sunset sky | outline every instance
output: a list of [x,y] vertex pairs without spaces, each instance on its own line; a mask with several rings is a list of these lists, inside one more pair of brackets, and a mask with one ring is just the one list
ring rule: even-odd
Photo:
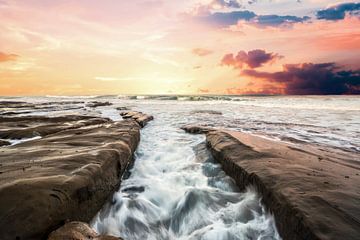
[[337,94],[360,94],[360,2],[321,0],[254,0],[247,1],[227,0],[72,0],[0,0],[0,95],[87,95],[110,94]]

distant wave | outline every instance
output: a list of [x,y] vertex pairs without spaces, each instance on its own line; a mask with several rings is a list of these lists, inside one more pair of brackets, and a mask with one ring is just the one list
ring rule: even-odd
[[80,99],[86,99],[97,98],[100,96],[98,95],[91,95],[75,96],[59,95],[45,95],[46,98],[60,98],[75,99],[73,98]]
[[185,101],[251,101],[251,99],[247,99],[243,97],[232,96],[218,95],[123,95],[119,96],[120,99],[124,99],[147,100],[166,100]]

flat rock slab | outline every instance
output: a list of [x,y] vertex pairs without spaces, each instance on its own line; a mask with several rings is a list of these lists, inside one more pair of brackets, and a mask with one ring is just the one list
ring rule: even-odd
[[33,116],[13,117],[0,117],[0,139],[14,139],[31,138],[37,136],[44,136],[65,130],[70,129],[74,129],[91,125],[101,124],[110,122],[110,120],[105,118],[101,118],[89,116],[75,115],[67,115],[59,117]]
[[154,119],[154,117],[150,115],[145,114],[141,112],[133,111],[129,111],[127,112],[123,112],[119,114],[125,119],[132,119],[136,121],[141,127],[143,127],[150,121]]
[[89,102],[85,105],[88,107],[94,108],[104,106],[109,106],[113,105],[113,104],[109,102],[105,102],[91,101],[93,102]]
[[221,164],[226,173],[234,179],[239,187],[243,188],[250,184],[254,185],[262,195],[263,202],[274,215],[276,220],[276,224],[281,236],[286,240],[315,239],[329,240],[350,239],[360,239],[360,165],[359,156],[354,153],[337,152],[333,150],[323,148],[321,149],[307,145],[294,145],[277,142],[256,136],[239,132],[211,131],[206,134],[207,143],[213,155]]
[[[0,148],[0,240],[27,239],[45,239],[49,233],[64,224],[67,220],[89,222],[120,184],[120,179],[128,164],[132,162],[134,152],[140,139],[139,126],[135,121],[129,120],[118,122],[113,122],[107,119],[103,119],[74,116],[61,119],[44,119],[37,117],[31,121],[26,120],[12,123],[26,124],[31,126],[17,126],[23,130],[34,128],[33,124],[40,124],[40,128],[49,124],[54,124],[55,131],[50,133],[46,130],[40,139]],[[18,128],[3,120],[0,124],[7,125],[9,135]]]
[[19,114],[28,114],[37,111],[48,112],[61,110],[79,109],[83,108],[84,101],[59,101],[53,102],[51,101],[49,102],[33,103],[17,101],[0,101],[0,115],[11,115],[11,116]]

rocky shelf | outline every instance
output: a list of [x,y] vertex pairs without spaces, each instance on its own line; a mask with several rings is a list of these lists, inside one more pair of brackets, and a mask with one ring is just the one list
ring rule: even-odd
[[108,119],[94,117],[73,115],[52,118],[39,116],[25,117],[0,118],[0,136],[3,140],[28,138],[40,136],[33,140],[14,145],[0,147],[0,240],[45,239],[50,232],[61,226],[68,221],[76,221],[89,222],[118,187],[121,181],[121,177],[127,167],[133,160],[133,154],[140,139],[140,127],[138,123],[131,119],[115,122]]
[[270,140],[261,137],[239,132],[222,131],[194,126],[189,126],[182,128],[191,133],[206,133],[207,144],[213,156],[222,166],[225,172],[235,180],[238,186],[242,189],[249,185],[255,186],[261,195],[264,205],[274,214],[277,227],[282,238],[286,240],[319,239],[325,240],[336,239],[360,239],[360,163],[357,155],[349,152],[340,152],[334,149],[320,148],[304,144],[300,145],[289,144]]

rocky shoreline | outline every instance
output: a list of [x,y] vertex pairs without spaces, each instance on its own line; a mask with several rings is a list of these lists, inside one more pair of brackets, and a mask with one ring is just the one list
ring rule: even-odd
[[[0,147],[0,213],[0,239],[4,240],[39,239],[46,239],[49,233],[69,221],[89,222],[118,187],[125,169],[133,160],[133,154],[136,149],[140,139],[140,125],[135,119],[126,119],[122,121],[115,122],[105,118],[75,115],[57,117],[31,116],[0,117],[1,126],[0,135],[3,145],[8,145],[8,139],[26,139],[39,136],[34,140],[13,145]],[[83,239],[76,228],[69,231],[73,233],[72,239]],[[101,238],[93,233],[92,239],[118,239],[107,237]],[[61,236],[61,229],[54,236]],[[59,237],[54,239],[68,239]],[[68,226],[64,231],[68,231]]]
[[256,136],[239,132],[219,131],[212,129],[195,126],[186,126],[184,130],[191,133],[205,133],[207,144],[213,156],[222,166],[225,172],[235,180],[238,186],[242,189],[249,185],[254,185],[262,196],[263,203],[275,216],[277,227],[282,238],[286,240],[314,239],[358,239],[360,235],[360,195],[359,176],[360,166],[355,155],[348,153],[340,153],[327,149],[320,149],[306,145],[299,146],[273,141]]
[[[133,163],[133,155],[140,140],[140,129],[153,120],[153,116],[140,112],[132,111],[126,107],[114,106],[124,120],[115,122],[107,118],[88,115],[63,114],[50,117],[44,116],[26,115],[38,109],[45,112],[60,108],[61,110],[82,109],[84,114],[89,109],[111,106],[111,102],[77,102],[53,102],[38,104],[22,102],[0,102],[0,121],[0,240],[45,239],[55,240],[64,239],[83,239],[103,240],[122,239],[110,236],[100,236],[87,224],[119,187],[123,175],[127,167]],[[181,129],[189,133],[206,135],[207,145],[213,156],[222,166],[223,170],[233,179],[241,190],[252,184],[262,196],[262,201],[275,218],[278,231],[284,240],[317,239],[358,239],[360,235],[360,175],[360,167],[357,154],[309,145],[303,142],[295,142],[291,143],[277,142],[253,135],[198,126],[186,126]],[[220,115],[215,111],[195,111],[194,113]]]

